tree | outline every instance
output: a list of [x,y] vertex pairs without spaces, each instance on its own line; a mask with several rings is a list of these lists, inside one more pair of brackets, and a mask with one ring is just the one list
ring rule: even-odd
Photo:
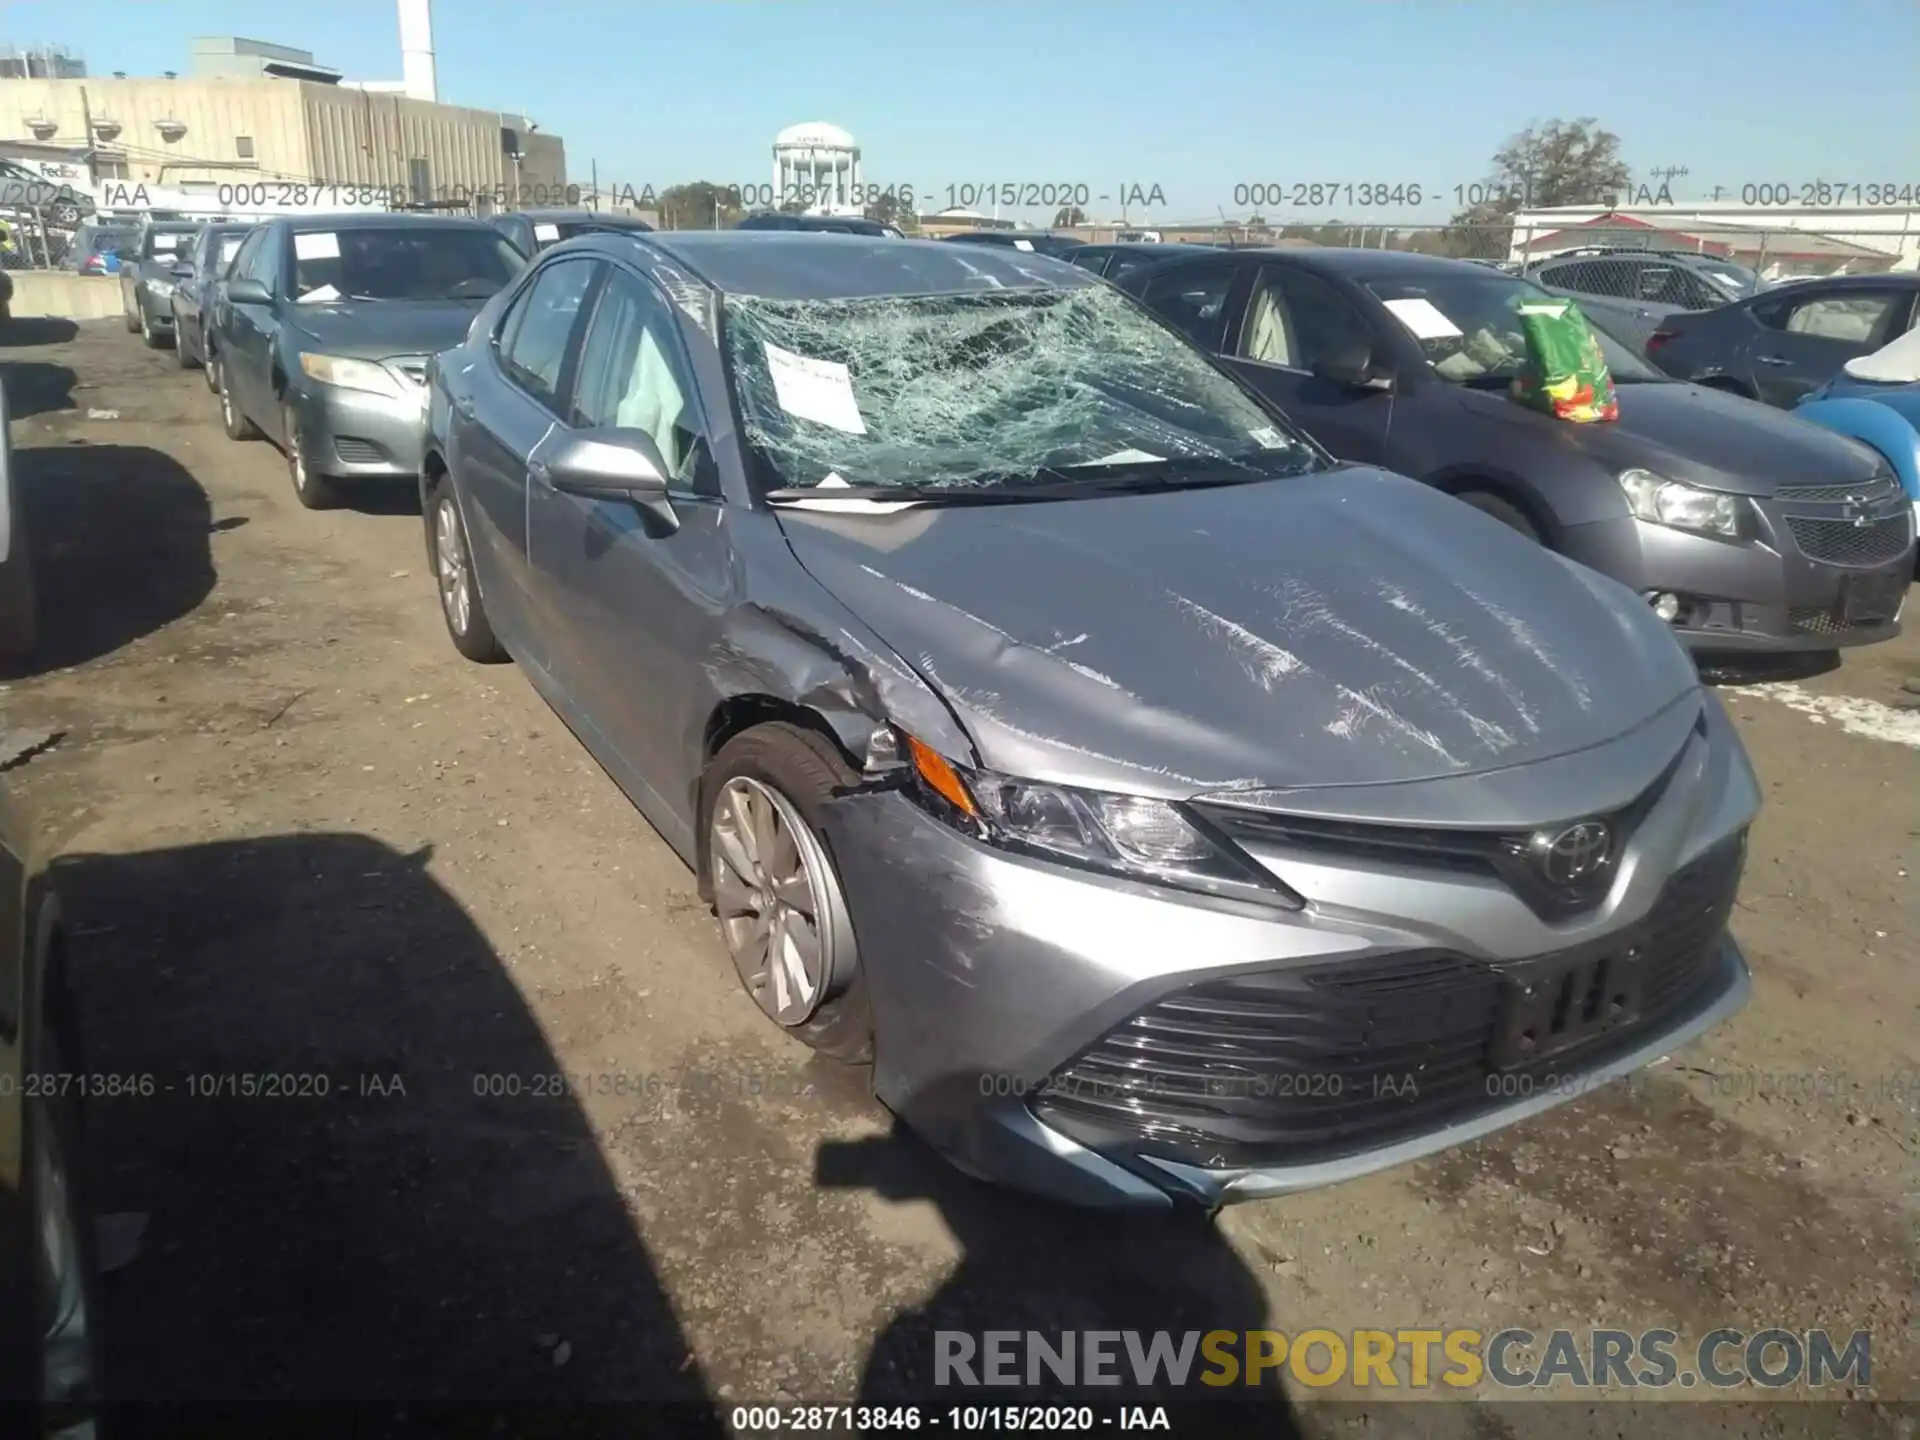
[[721,229],[743,212],[737,203],[737,193],[712,182],[698,181],[668,187],[658,197],[660,224],[663,229]]
[[1076,205],[1066,205],[1057,210],[1053,218],[1051,229],[1060,229],[1087,224],[1085,213]]
[[864,217],[882,224],[892,225],[903,230],[918,227],[910,206],[904,204],[894,190],[886,190],[863,209]]
[[1466,257],[1505,258],[1510,247],[1511,219],[1521,209],[1612,203],[1631,182],[1631,171],[1621,157],[1621,140],[1590,117],[1569,121],[1536,122],[1512,137],[1493,155],[1491,173],[1482,184],[1466,187],[1465,203],[1436,241],[1441,253]]

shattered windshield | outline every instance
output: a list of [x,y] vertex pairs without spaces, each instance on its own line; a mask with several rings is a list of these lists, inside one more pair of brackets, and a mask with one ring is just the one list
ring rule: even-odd
[[1110,286],[1089,286],[980,293],[809,301],[727,297],[727,355],[739,395],[746,438],[774,474],[772,487],[1011,487],[1038,479],[1072,483],[1076,466],[1088,482],[1118,466],[1175,476],[1201,468],[1243,470],[1246,479],[1305,472],[1325,463],[1315,446],[1282,428],[1199,353]]
[[[1366,285],[1416,339],[1425,357],[1442,378],[1475,388],[1504,388],[1518,372],[1528,353],[1518,307],[1523,303],[1562,300],[1527,282],[1491,273],[1479,273],[1462,268],[1461,272],[1420,277],[1417,282],[1375,281]],[[1594,314],[1586,314],[1615,382],[1652,383],[1666,380],[1607,332]]]

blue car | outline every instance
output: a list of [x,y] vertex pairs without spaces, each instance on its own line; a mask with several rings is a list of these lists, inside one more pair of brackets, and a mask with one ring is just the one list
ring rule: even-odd
[[1827,382],[1807,394],[1795,408],[1794,415],[1851,437],[1879,451],[1892,467],[1914,508],[1916,525],[1920,525],[1920,329],[1913,329],[1869,355],[1851,360]]

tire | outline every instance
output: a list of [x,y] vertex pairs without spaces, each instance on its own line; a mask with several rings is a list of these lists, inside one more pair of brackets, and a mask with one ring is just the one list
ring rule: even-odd
[[138,312],[138,328],[143,344],[150,349],[162,349],[164,344],[164,338],[153,328],[148,310],[144,302],[136,301]]
[[173,317],[174,350],[177,366],[184,370],[201,368],[203,362],[189,353],[189,349],[184,342],[185,331],[176,308],[172,311]]
[[467,534],[450,482],[444,476],[431,486],[425,508],[430,534],[430,559],[444,623],[455,649],[468,660],[483,664],[501,663],[509,658],[490,625],[474,576]]
[[[728,952],[745,989],[774,1023],[815,1050],[850,1064],[870,1061],[873,1048],[871,1008],[844,891],[820,827],[821,808],[831,795],[859,779],[829,740],[790,723],[773,723],[752,728],[731,739],[711,761],[702,779],[699,827],[703,893],[708,894]],[[797,910],[748,878],[727,856],[738,848],[721,837],[723,828],[738,836],[743,829],[735,800],[744,793],[763,805],[769,798],[803,865],[799,898],[814,911],[798,920],[820,943],[820,962],[809,979],[812,996],[795,1001],[798,986],[789,980],[785,1005],[773,970],[754,945],[755,913],[738,907],[770,904],[783,937]]]
[[1464,491],[1458,493],[1456,498],[1506,525],[1513,530],[1538,544],[1545,544],[1545,538],[1527,515],[1512,503],[1496,495],[1482,491]]
[[258,439],[262,434],[233,399],[226,383],[224,358],[216,356],[210,375],[213,389],[220,399],[223,429],[228,438],[238,441]]
[[300,443],[297,414],[293,405],[285,402],[282,409],[282,432],[285,438],[285,453],[290,481],[301,505],[310,510],[322,510],[334,507],[340,500],[338,488],[324,476],[312,473],[305,461]]
[[208,390],[217,395],[221,392],[212,349],[206,338],[204,327],[201,334],[201,353],[203,357],[203,369]]

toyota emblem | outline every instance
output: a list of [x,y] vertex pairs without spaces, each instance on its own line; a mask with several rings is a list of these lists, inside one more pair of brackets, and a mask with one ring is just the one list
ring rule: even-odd
[[1576,887],[1589,881],[1604,870],[1611,858],[1613,841],[1609,827],[1604,822],[1588,820],[1573,824],[1556,833],[1541,832],[1534,837],[1533,849],[1545,878],[1557,887]]

